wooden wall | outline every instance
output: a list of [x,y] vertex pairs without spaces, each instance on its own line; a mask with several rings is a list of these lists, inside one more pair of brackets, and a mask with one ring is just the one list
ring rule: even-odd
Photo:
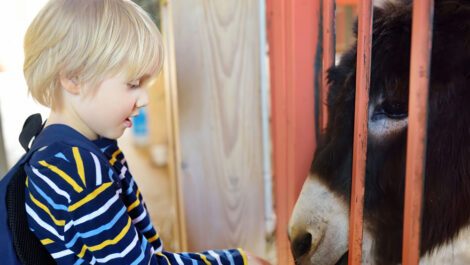
[[265,256],[265,236],[263,199],[262,150],[260,81],[259,26],[258,1],[248,0],[227,1],[205,0],[171,0],[174,38],[178,98],[179,140],[181,145],[182,167],[181,179],[187,234],[188,250],[197,251],[212,248],[222,248],[241,247],[258,255]]

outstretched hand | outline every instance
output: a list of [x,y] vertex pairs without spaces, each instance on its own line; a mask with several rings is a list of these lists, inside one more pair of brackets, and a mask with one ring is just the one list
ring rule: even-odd
[[247,255],[247,259],[248,265],[272,265],[269,262],[248,252],[245,251],[246,255]]

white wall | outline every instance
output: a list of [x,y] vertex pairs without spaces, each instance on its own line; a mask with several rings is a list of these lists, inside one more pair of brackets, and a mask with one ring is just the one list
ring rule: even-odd
[[21,155],[24,152],[18,142],[18,137],[25,119],[32,113],[41,112],[45,118],[48,112],[47,109],[37,104],[29,97],[27,97],[27,88],[24,80],[22,71],[23,57],[23,36],[29,24],[39,10],[46,2],[45,0],[0,0],[0,65],[3,70],[0,74],[0,112],[2,123],[6,154],[7,154],[7,163],[10,167]]

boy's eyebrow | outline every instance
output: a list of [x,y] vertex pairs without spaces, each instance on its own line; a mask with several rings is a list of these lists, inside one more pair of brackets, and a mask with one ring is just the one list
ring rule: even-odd
[[130,82],[139,81],[140,84],[142,84],[149,80],[152,76],[148,74],[144,74],[142,77],[138,78],[135,79]]
[[141,83],[144,83],[149,80],[147,79],[150,79],[151,75],[147,74],[143,75],[140,79]]

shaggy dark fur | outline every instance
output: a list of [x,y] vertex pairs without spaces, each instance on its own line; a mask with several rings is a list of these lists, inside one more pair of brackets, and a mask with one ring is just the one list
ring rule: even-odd
[[[432,49],[427,150],[421,248],[422,255],[454,238],[462,227],[470,224],[470,1],[458,0],[436,0]],[[372,225],[377,248],[378,264],[395,264],[401,262],[406,148],[406,130],[384,142],[375,142],[369,139],[366,175],[365,220]],[[383,115],[394,116],[407,115],[411,32],[411,4],[406,2],[399,4],[389,4],[382,8],[374,10],[370,100],[372,102],[382,93],[385,97],[385,102],[378,108]],[[320,175],[333,191],[341,195],[349,201],[351,182],[353,127],[354,115],[356,47],[355,46],[343,56],[339,65],[330,69],[329,76],[331,87],[328,100],[330,114],[327,129],[320,142],[310,171]]]

